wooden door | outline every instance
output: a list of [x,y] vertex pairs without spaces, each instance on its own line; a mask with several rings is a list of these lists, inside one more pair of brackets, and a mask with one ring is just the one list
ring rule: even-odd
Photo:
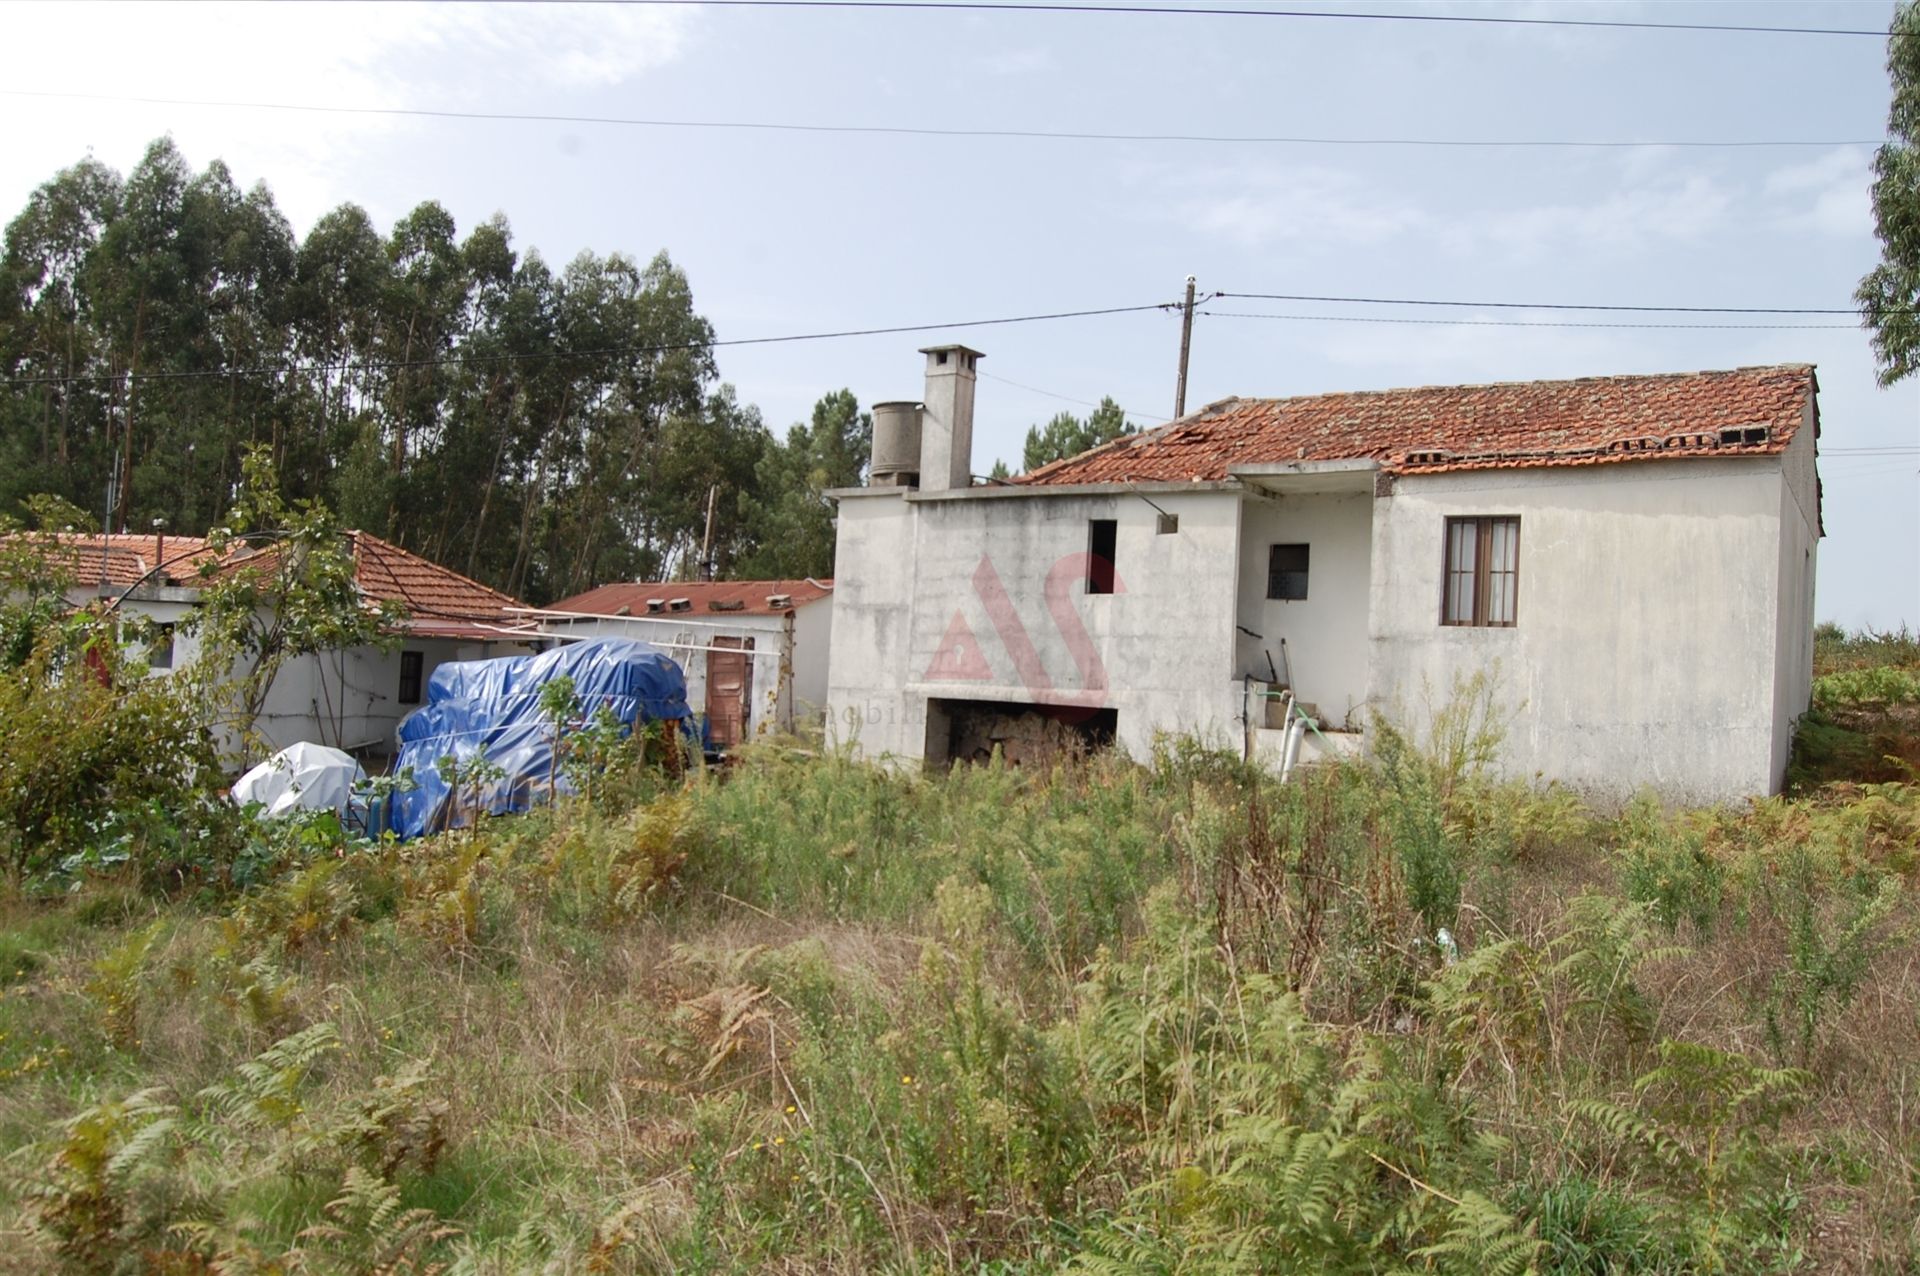
[[706,652],[706,711],[711,742],[716,748],[727,748],[742,742],[748,735],[754,639],[718,637],[712,640],[713,649]]

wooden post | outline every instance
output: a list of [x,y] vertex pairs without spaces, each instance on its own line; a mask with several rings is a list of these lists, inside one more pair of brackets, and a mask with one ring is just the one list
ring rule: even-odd
[[1192,328],[1195,308],[1195,277],[1190,275],[1186,278],[1181,339],[1174,411],[1174,416],[1177,420],[1184,415]]

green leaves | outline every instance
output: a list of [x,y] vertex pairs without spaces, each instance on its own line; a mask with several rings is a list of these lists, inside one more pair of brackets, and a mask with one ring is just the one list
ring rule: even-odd
[[1920,56],[1920,6],[1907,0],[1894,13],[1888,45],[1888,69],[1893,86],[1888,125],[1890,137],[1875,156],[1872,198],[1877,231],[1882,245],[1882,261],[1862,279],[1855,293],[1879,363],[1880,384],[1892,385],[1920,368],[1920,148]]
[[288,497],[332,502],[346,527],[369,531],[513,594],[544,602],[610,580],[695,574],[710,490],[718,489],[714,556],[723,573],[758,553],[759,575],[828,575],[834,537],[825,488],[856,482],[867,459],[867,427],[850,394],[828,396],[812,425],[782,444],[717,376],[711,324],[695,310],[691,283],[670,258],[584,252],[559,270],[514,244],[510,224],[499,214],[462,234],[446,207],[428,200],[401,217],[384,237],[362,208],[343,204],[297,240],[264,186],[242,192],[218,160],[196,173],[171,141],[159,140],[126,178],[89,160],[46,182],[7,229],[0,265],[0,369],[27,382],[0,389],[0,511],[32,492],[54,492],[101,520],[101,496],[116,473],[122,480],[110,525],[139,532],[161,517],[171,532],[198,535],[217,524],[254,447],[266,449]]
[[1043,426],[1030,427],[1026,438],[1023,455],[1023,470],[1029,472],[1052,461],[1075,455],[1120,437],[1136,433],[1138,428],[1128,421],[1124,410],[1109,396],[1084,420],[1069,412],[1058,413]]

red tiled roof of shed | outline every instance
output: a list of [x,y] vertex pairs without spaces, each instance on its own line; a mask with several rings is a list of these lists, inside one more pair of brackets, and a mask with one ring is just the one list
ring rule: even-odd
[[31,546],[49,567],[67,573],[78,586],[124,588],[139,583],[162,585],[178,583],[191,585],[196,581],[200,563],[211,554],[203,537],[121,533],[41,532],[15,532],[9,539],[14,546]]
[[[646,615],[649,600],[689,599],[692,612],[773,615],[796,609],[832,594],[832,580],[792,579],[788,580],[690,582],[620,582],[604,585],[553,604],[549,610],[611,616],[621,614]],[[785,606],[775,607],[767,600],[781,596],[789,600]]]
[[366,532],[349,532],[354,548],[357,582],[364,597],[375,602],[393,602],[407,609],[412,628],[419,629],[463,621],[494,625],[524,625],[527,618],[517,610],[525,607],[521,601]]
[[[501,639],[503,628],[531,632],[534,626],[521,601],[367,532],[348,531],[355,565],[355,583],[367,604],[395,603],[407,613],[400,630],[417,636],[486,640]],[[221,574],[252,567],[271,572],[278,547],[272,546],[251,552],[234,551],[221,563]]]
[[1710,372],[1622,376],[1344,393],[1295,398],[1223,400],[1153,431],[1124,438],[1041,467],[1013,481],[1041,485],[1123,482],[1223,480],[1237,466],[1279,462],[1372,459],[1394,473],[1431,473],[1475,469],[1579,465],[1676,456],[1774,455],[1786,450],[1818,390],[1812,364],[1793,364]]

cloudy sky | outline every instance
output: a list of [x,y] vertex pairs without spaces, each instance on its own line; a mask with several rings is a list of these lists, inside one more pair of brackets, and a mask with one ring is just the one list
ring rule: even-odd
[[[1203,291],[1668,306],[1838,307],[1877,257],[1866,184],[1887,104],[1883,41],[1861,37],[1664,32],[1309,18],[561,4],[209,2],[2,6],[0,28],[14,54],[0,96],[0,209],[11,215],[34,186],[88,153],[124,171],[153,137],[170,132],[194,165],[222,157],[243,184],[265,181],[300,232],[332,205],[359,202],[383,227],[426,198],[443,202],[464,227],[503,211],[520,244],[560,264],[581,250],[673,255],[723,340],[1168,302],[1192,272]],[[1851,624],[1920,624],[1920,383],[1878,390],[1866,338],[1843,316],[1774,317],[1798,328],[1545,326],[1635,322],[1633,314],[1362,306],[1220,298],[1196,324],[1190,405],[1222,397],[1811,361],[1820,366],[1827,538],[1820,555],[1819,614]],[[921,344],[958,338],[985,351],[974,468],[1016,458],[1027,425],[1110,393],[1146,424],[1172,411],[1177,319],[1146,313],[720,350],[722,374],[779,429],[843,384],[866,402],[918,394]],[[377,108],[683,121],[1275,138],[1809,143],[1790,146],[1489,147],[954,137],[414,117],[353,113]],[[1416,6],[1373,0],[1364,11],[1885,28],[1888,3],[1493,3]],[[1651,315],[1640,322],[1704,324],[1711,316]]]

